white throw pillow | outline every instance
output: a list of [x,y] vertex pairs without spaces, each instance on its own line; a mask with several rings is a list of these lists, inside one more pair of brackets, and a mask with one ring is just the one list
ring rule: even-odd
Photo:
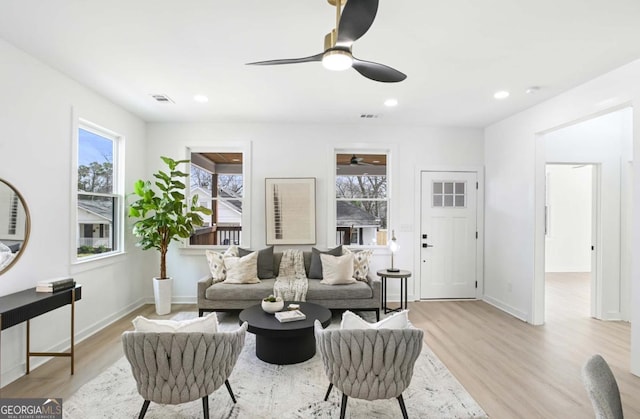
[[0,252],[0,270],[4,269],[7,266],[12,262],[15,256],[16,255],[10,252]]
[[253,252],[243,257],[237,257],[225,256],[224,261],[226,269],[226,278],[222,283],[229,284],[252,284],[261,282],[257,275],[257,270],[258,252]]
[[224,262],[224,257],[227,256],[239,256],[237,246],[230,246],[224,253],[216,252],[218,251],[206,250],[205,252],[208,263],[212,277],[214,283],[221,282],[226,279],[226,268]]
[[376,323],[370,323],[363,319],[361,317],[350,311],[345,311],[343,314],[341,324],[341,329],[402,329],[410,327],[411,325],[408,318],[408,310],[405,310],[395,313]]
[[323,284],[332,285],[352,284],[357,281],[353,277],[353,254],[348,254],[340,256],[335,256],[327,254],[320,254],[322,266],[323,278],[320,282]]
[[136,317],[132,322],[136,331],[142,332],[169,333],[188,333],[193,332],[212,333],[216,333],[218,328],[218,323],[216,313],[214,312],[204,317],[199,317],[192,319],[179,321],[171,320],[160,320],[150,319],[140,316]]
[[353,270],[353,276],[356,280],[363,281],[368,281],[367,277],[370,269],[370,264],[371,258],[373,254],[373,250],[369,249],[354,252],[343,246],[343,254],[350,254],[350,253],[354,255]]

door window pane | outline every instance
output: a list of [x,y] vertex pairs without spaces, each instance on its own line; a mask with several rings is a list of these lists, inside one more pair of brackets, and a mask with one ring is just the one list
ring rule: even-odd
[[433,207],[454,208],[461,207],[465,207],[466,203],[466,185],[464,182],[444,181],[435,181],[432,185],[433,194],[432,195],[432,203]]

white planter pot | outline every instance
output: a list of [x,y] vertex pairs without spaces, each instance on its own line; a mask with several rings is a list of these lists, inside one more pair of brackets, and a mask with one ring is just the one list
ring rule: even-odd
[[161,279],[153,277],[153,282],[154,293],[156,312],[159,315],[163,315],[171,313],[172,288],[172,284],[173,282],[172,278]]

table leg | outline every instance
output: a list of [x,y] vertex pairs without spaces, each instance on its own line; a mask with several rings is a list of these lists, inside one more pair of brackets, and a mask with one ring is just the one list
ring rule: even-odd
[[30,372],[30,322],[28,319],[26,322],[26,374],[28,375]]
[[[405,310],[408,309],[408,282],[408,278],[405,277],[404,280],[404,308]],[[401,299],[402,299],[402,295],[401,294]],[[401,301],[401,306],[402,304],[402,300]]]
[[382,294],[383,306],[384,314],[387,314],[389,311],[387,300],[387,277],[383,275],[382,280]]
[[299,363],[310,359],[316,354],[316,344],[315,337],[312,331],[303,336],[285,337],[277,337],[260,335],[256,335],[256,356],[263,361],[269,363],[279,365],[286,365]]
[[74,331],[75,309],[75,287],[71,294],[71,326],[70,347],[71,369],[71,375],[75,374],[74,373]]
[[401,277],[400,282],[400,295],[399,308],[401,312],[403,308],[403,301],[404,287],[403,280]]

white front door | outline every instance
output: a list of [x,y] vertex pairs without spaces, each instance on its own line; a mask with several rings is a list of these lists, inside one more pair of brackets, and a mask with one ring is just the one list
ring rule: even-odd
[[453,299],[476,298],[477,201],[477,172],[446,172],[424,171],[421,175],[421,186],[420,299]]

